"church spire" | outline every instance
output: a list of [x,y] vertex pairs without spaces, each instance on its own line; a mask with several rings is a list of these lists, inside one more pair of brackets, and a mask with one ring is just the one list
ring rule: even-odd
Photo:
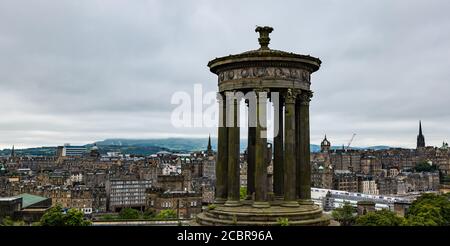
[[211,138],[209,133],[208,144],[207,149],[207,153],[208,155],[212,155],[212,151]]
[[422,128],[421,121],[419,121],[419,135],[423,135],[422,132]]
[[15,156],[15,148],[13,144],[11,152],[11,158],[14,158]]
[[422,128],[421,121],[419,121],[419,135],[417,137],[417,148],[424,147],[425,147],[425,140],[424,136],[422,132]]
[[211,138],[209,134],[208,143],[208,148],[207,146],[208,150],[212,149],[211,142]]

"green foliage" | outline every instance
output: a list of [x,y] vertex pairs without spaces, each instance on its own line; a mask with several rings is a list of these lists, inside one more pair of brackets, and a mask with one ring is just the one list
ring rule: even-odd
[[208,210],[214,210],[216,207],[217,206],[213,204],[209,204],[208,206]]
[[40,222],[42,226],[64,226],[65,224],[64,215],[62,211],[62,207],[60,205],[56,205],[48,210],[41,218]]
[[5,226],[13,226],[13,222],[15,222],[10,218],[12,217],[7,216],[6,217],[2,219],[0,225]]
[[247,195],[247,188],[245,187],[240,187],[240,199],[242,200],[246,199]]
[[2,226],[24,226],[25,224],[25,222],[21,220],[16,221],[11,218],[12,217],[6,216],[7,217],[3,218],[0,224]]
[[101,217],[103,220],[107,220],[108,221],[116,219],[116,217],[110,214],[106,214],[107,215],[104,215]]
[[175,210],[171,209],[164,209],[166,210],[162,210],[157,214],[156,218],[159,219],[164,220],[168,219],[172,219],[177,218],[177,214]]
[[73,208],[68,210],[66,214],[63,213],[61,206],[57,205],[49,209],[42,217],[40,221],[40,225],[45,226],[87,226],[92,223],[88,220],[84,219],[83,213],[78,210]]
[[155,217],[156,215],[156,210],[152,208],[148,208],[144,211],[143,218],[146,219],[151,219]]
[[431,165],[427,162],[419,162],[414,168],[415,171],[418,172],[433,172],[437,170],[437,166],[435,165]]
[[370,212],[364,215],[360,216],[357,217],[356,221],[356,225],[361,226],[399,226],[404,224],[405,223],[405,219],[388,210],[382,209],[384,210]]
[[137,210],[130,208],[124,208],[120,211],[119,215],[119,219],[126,220],[130,220],[139,219],[140,217],[140,212]]
[[356,217],[354,213],[355,213],[355,209],[353,208],[349,202],[345,202],[342,208],[336,208],[332,213],[332,217],[337,221],[343,226],[350,226],[354,224]]
[[450,225],[450,203],[448,195],[442,195],[428,194],[424,194],[415,201],[411,205],[406,216],[408,225],[423,226],[446,226]]
[[408,216],[407,223],[407,225],[414,226],[438,226],[445,225],[445,221],[441,214],[440,208],[434,207],[429,205],[425,205],[418,209],[415,215],[412,214]]
[[277,223],[281,226],[289,226],[289,219],[287,218],[277,218]]
[[80,210],[73,208],[68,210],[64,217],[64,225],[67,226],[86,226],[91,225],[91,222],[88,220],[84,219],[84,215]]

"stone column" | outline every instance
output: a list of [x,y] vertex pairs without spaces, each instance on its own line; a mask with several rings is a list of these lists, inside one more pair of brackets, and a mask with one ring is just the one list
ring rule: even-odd
[[240,146],[240,141],[239,137],[240,133],[239,126],[239,103],[238,99],[234,96],[230,96],[229,99],[227,95],[227,106],[231,110],[227,110],[227,116],[231,119],[226,121],[230,127],[228,129],[228,195],[226,203],[225,201],[225,206],[241,206],[240,199],[240,152],[239,154]]
[[295,146],[295,101],[296,95],[292,89],[288,89],[287,94],[285,100],[285,151],[284,190],[284,201],[281,206],[294,207],[300,206],[299,205],[296,198],[296,169]]
[[302,157],[300,154],[302,150],[302,146],[300,143],[300,136],[301,132],[300,121],[300,106],[301,102],[300,98],[300,94],[298,94],[302,91],[297,91],[297,95],[295,109],[295,125],[297,126],[295,130],[295,150],[297,154],[296,157],[296,196],[298,200],[300,197],[301,184],[300,183],[301,171],[300,164],[301,166]]
[[300,127],[299,141],[300,149],[299,147],[300,162],[299,169],[300,169],[298,178],[300,183],[299,198],[300,203],[305,204],[313,204],[311,197],[311,176],[310,153],[310,137],[309,114],[309,103],[311,99],[312,95],[312,91],[302,91],[299,98],[300,100],[300,105],[299,109],[300,115],[299,119]]
[[251,200],[255,191],[255,153],[256,131],[256,127],[252,127],[249,123],[248,132],[248,137],[247,158],[247,199]]
[[279,101],[274,103],[274,114],[275,118],[274,137],[274,151],[273,174],[273,188],[275,197],[282,199],[284,194],[284,133],[284,129],[283,118],[284,114],[283,109],[283,99],[279,96]]
[[219,110],[219,115],[218,138],[218,147],[216,167],[216,182],[215,199],[215,203],[222,204],[226,201],[228,193],[227,194],[228,164],[228,129],[226,126],[226,99],[224,94],[218,94]]
[[256,96],[257,96],[256,119],[256,128],[255,159],[255,198],[254,202],[252,206],[258,208],[262,208],[271,207],[267,200],[267,165],[266,161],[267,141],[267,118],[266,114],[267,100],[267,91],[258,90]]

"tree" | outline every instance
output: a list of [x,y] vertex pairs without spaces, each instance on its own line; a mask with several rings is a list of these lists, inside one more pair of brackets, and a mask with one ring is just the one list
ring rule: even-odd
[[80,210],[73,208],[68,210],[64,217],[64,225],[67,226],[86,226],[91,225],[91,222],[88,220],[84,219],[84,215]]
[[168,219],[177,218],[177,214],[175,210],[169,209],[165,209],[167,210],[162,210],[157,214],[156,218],[159,219],[165,220]]
[[124,208],[120,211],[119,216],[119,218],[124,220],[128,220],[139,219],[140,215],[139,211],[136,210],[131,208]]
[[56,205],[48,210],[41,218],[40,223],[43,226],[63,226],[65,225],[64,220],[64,215],[62,211],[62,207],[60,205]]
[[56,205],[48,210],[42,217],[40,221],[40,225],[45,226],[86,226],[91,225],[90,221],[85,219],[82,212],[74,208],[68,210],[66,214],[64,214],[60,205]]
[[367,214],[363,215],[357,217],[356,221],[356,225],[361,226],[399,226],[404,224],[405,219],[388,210],[382,209],[384,210],[368,212]]
[[426,226],[446,226],[450,225],[450,203],[448,195],[438,195],[427,193],[421,195],[418,199],[413,202],[410,207],[406,216],[409,225]]
[[446,226],[450,225],[450,203],[448,195],[437,195],[433,194],[425,193],[412,203],[406,215],[408,225],[425,226]]
[[416,214],[410,214],[408,217],[407,221],[407,225],[414,226],[440,226],[445,224],[445,221],[441,214],[440,208],[434,207],[428,204],[423,206],[422,206],[414,213]]
[[332,217],[337,221],[343,226],[350,226],[354,224],[356,217],[354,213],[355,213],[355,209],[353,208],[349,202],[345,202],[343,206],[340,208],[336,208],[332,213]]
[[414,168],[415,171],[418,172],[432,172],[437,170],[437,166],[435,165],[431,165],[427,162],[425,161],[417,164]]

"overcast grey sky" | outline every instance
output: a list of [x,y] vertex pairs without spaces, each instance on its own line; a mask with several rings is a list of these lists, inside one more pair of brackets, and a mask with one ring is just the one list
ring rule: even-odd
[[271,48],[316,56],[323,61],[321,69],[312,76],[312,88],[315,93],[311,105],[311,143],[319,143],[326,132],[333,145],[346,144],[353,132],[357,134],[353,146],[384,145],[414,147],[420,118],[423,124],[427,145],[439,145],[450,138],[450,60],[450,1],[425,0],[421,1],[362,0],[356,1],[200,1],[101,1],[89,0],[65,1],[1,0],[0,6],[0,148],[15,145],[19,147],[85,143],[112,137],[131,138],[149,138],[179,136],[206,137],[209,133],[216,135],[214,128],[174,129],[170,123],[170,115],[175,106],[170,103],[172,93],[179,90],[193,92],[193,83],[201,83],[205,92],[217,90],[216,77],[210,73],[206,65],[212,58],[258,48],[257,35],[254,31],[255,25],[270,25],[276,29],[271,35]]

